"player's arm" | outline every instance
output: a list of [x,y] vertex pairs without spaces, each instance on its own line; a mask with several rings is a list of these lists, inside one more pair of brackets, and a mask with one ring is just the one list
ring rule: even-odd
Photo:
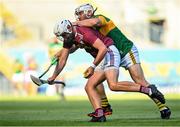
[[[74,45],[69,49],[69,52],[70,54],[75,52],[79,47],[78,47]],[[54,56],[54,59],[59,59],[60,58],[62,54],[62,50],[58,51]]]
[[79,21],[77,21],[73,22],[73,25],[83,26],[90,27],[99,26],[103,26],[104,25],[100,18],[90,18],[92,19],[87,19]]
[[102,41],[98,38],[97,38],[95,42],[94,42],[92,46],[98,50],[98,53],[93,63],[96,67],[100,62],[101,62],[105,55],[107,51],[107,48]]
[[105,56],[106,52],[107,52],[107,48],[102,41],[98,38],[97,38],[95,42],[94,42],[92,46],[97,49],[98,49],[98,53],[94,61],[93,60],[93,64],[84,72],[84,77],[87,78],[88,78],[92,75],[93,75],[95,67],[102,61]]
[[61,50],[61,54],[59,58],[57,59],[59,59],[58,64],[57,64],[55,69],[53,75],[48,79],[49,83],[53,82],[63,69],[66,64],[69,54],[69,49],[68,48],[64,48]]

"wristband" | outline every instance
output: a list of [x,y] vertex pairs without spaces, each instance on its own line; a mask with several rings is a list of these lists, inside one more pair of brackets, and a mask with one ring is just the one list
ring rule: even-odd
[[96,67],[96,65],[92,63],[91,67],[95,69]]

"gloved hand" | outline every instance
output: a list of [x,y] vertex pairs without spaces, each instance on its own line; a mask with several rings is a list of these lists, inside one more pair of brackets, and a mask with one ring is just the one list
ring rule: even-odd
[[92,76],[94,72],[94,68],[90,66],[87,70],[86,68],[86,71],[84,73],[84,78],[88,78]]

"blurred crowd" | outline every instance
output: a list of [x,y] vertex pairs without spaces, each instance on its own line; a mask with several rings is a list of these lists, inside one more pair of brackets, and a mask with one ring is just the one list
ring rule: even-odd
[[34,57],[32,56],[27,59],[27,66],[24,65],[20,59],[16,59],[14,63],[13,70],[14,73],[12,79],[14,91],[15,96],[16,95],[35,95],[37,91],[37,86],[33,85],[31,80],[30,77],[31,74],[37,76],[37,72],[38,66],[36,61]]
[[[30,75],[32,75],[38,77],[38,75],[47,69],[48,64],[50,64],[50,62],[54,56],[56,52],[60,50],[62,47],[62,42],[58,41],[55,37],[48,39],[47,49],[46,52],[43,53],[48,55],[49,60],[47,61],[41,62],[41,64],[38,63],[38,57],[34,56],[36,55],[32,53],[23,52],[25,53],[20,55],[23,57],[12,58],[14,59],[12,63],[13,63],[12,67],[9,69],[11,69],[13,73],[10,79],[12,90],[12,95],[21,96],[30,96],[39,94],[54,95],[59,95],[61,100],[65,100],[64,93],[64,86],[63,86],[60,84],[51,85],[45,84],[39,87],[31,81]],[[55,64],[46,75],[46,76],[42,78],[46,78],[52,74],[54,70],[55,66]],[[62,75],[61,76],[57,78],[57,80],[65,82],[65,77],[66,76]],[[0,77],[0,81],[1,81],[3,77]],[[3,83],[4,85],[8,85],[7,83]],[[2,88],[0,91],[1,94],[2,90]],[[43,66],[42,64],[43,62]]]

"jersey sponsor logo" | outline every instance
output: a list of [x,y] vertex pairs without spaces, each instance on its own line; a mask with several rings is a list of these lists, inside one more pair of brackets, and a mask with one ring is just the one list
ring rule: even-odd
[[76,37],[75,38],[76,42],[78,42],[79,49],[80,48],[84,48],[86,50],[90,50],[94,49],[90,46],[89,46],[83,42],[83,35],[79,33],[76,33]]
[[83,35],[79,33],[76,33],[75,40],[79,43],[84,44],[83,39]]

